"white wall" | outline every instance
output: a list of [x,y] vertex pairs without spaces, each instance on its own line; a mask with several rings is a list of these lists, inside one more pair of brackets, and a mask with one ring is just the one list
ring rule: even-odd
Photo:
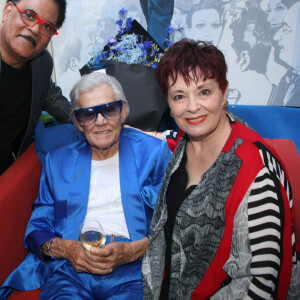
[[6,1],[4,0],[0,0],[0,22],[2,19],[2,15],[3,11]]

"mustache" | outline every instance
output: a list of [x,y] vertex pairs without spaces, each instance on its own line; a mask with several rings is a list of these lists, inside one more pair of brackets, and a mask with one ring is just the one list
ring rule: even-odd
[[37,43],[33,37],[29,35],[20,35],[32,43],[35,48],[37,45]]

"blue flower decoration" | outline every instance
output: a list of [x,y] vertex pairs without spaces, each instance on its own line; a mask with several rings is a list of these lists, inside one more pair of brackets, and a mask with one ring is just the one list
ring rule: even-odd
[[117,42],[117,39],[114,37],[110,37],[112,38],[109,38],[107,42],[109,43],[107,44],[113,44]]
[[122,27],[123,23],[123,20],[120,19],[116,21],[116,24],[120,27]]
[[182,32],[184,29],[184,27],[179,25],[178,26],[175,30],[175,31]]
[[[148,37],[141,36],[131,32],[132,28],[132,18],[127,18],[126,15],[128,11],[123,8],[119,12],[119,18],[116,22],[119,28],[117,34],[109,39],[107,40],[108,51],[104,50],[104,47],[99,54],[99,49],[95,49],[95,53],[92,59],[88,62],[88,66],[92,69],[97,70],[105,67],[105,61],[111,60],[114,61],[124,62],[128,64],[138,64],[149,67],[156,68],[163,53],[161,51],[159,47],[155,42],[147,40]],[[173,32],[173,28],[169,26],[167,30],[170,34]]]
[[146,41],[142,44],[144,44],[144,49],[147,50],[151,49],[152,47],[152,43],[154,42],[150,41]]
[[125,27],[126,25],[126,31],[130,31],[132,27],[132,18],[130,17],[131,18],[127,18],[126,23]]
[[147,51],[143,50],[141,56],[142,57],[146,57],[147,55]]
[[103,60],[104,56],[104,54],[103,53],[99,53],[97,56],[97,58],[99,61]]
[[125,17],[127,12],[129,12],[125,9],[124,8],[120,9],[118,13],[121,17]]
[[167,33],[170,34],[174,31],[173,27],[169,26],[166,28]]
[[159,50],[152,50],[151,57],[154,57],[155,55],[158,51]]

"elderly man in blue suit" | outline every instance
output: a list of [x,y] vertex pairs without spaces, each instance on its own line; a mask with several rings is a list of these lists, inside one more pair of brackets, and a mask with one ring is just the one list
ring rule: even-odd
[[[170,150],[165,142],[131,128],[122,128],[130,109],[120,84],[114,77],[99,73],[92,73],[82,77],[71,91],[72,107],[77,128],[83,133],[83,138],[47,153],[41,178],[39,195],[34,204],[34,209],[26,231],[25,246],[30,252],[22,263],[6,280],[0,290],[0,299],[6,299],[13,289],[24,290],[36,289],[42,286],[41,299],[143,299],[141,267],[142,257],[148,245],[148,235],[153,211],[165,170],[171,156]],[[106,238],[105,248],[92,247],[88,252],[79,241],[79,226],[85,220],[97,220],[101,222]]]

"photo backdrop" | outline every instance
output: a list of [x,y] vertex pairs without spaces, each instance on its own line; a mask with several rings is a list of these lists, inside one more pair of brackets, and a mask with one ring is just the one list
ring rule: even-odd
[[[230,104],[264,105],[300,107],[300,0],[173,0],[109,0],[80,0],[74,1],[68,0],[67,16],[65,23],[57,36],[52,39],[53,52],[57,84],[62,88],[64,94],[68,97],[70,89],[80,77],[79,70],[84,65],[107,43],[107,39],[115,35],[117,28],[118,11],[122,8],[128,10],[128,17],[135,19],[146,29],[147,29],[158,43],[167,45],[170,41],[174,42],[184,37],[208,41],[219,47],[224,53],[228,67],[228,78],[230,85],[228,99]],[[167,32],[167,26],[171,26]],[[162,3],[167,2],[167,6]],[[168,41],[164,41],[168,36]]]

